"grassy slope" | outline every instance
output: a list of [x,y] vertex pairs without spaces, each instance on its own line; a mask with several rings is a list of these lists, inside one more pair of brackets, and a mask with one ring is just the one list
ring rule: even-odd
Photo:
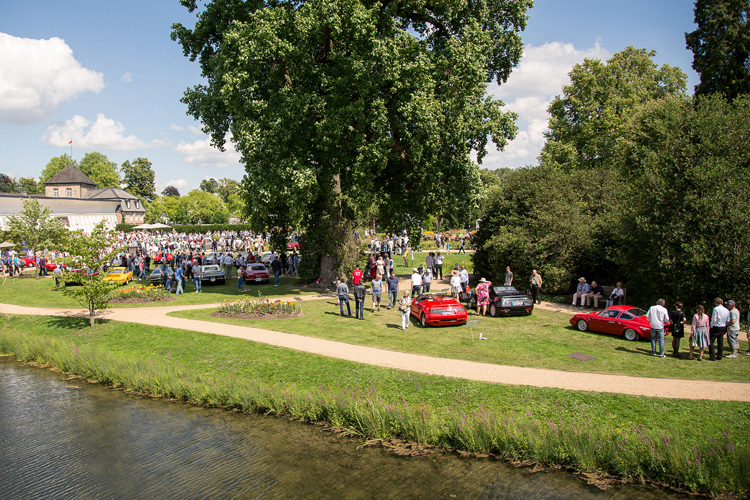
[[358,364],[241,340],[194,332],[114,322],[104,322],[87,329],[87,319],[6,316],[0,327],[0,332],[14,332],[63,340],[78,345],[87,345],[108,350],[125,359],[164,358],[169,353],[173,363],[191,367],[212,378],[228,373],[259,379],[266,382],[312,389],[321,386],[359,388],[373,390],[387,399],[392,395],[394,401],[404,398],[412,406],[423,405],[438,414],[447,412],[448,406],[464,408],[467,413],[480,407],[497,415],[522,416],[530,412],[537,418],[562,418],[566,420],[580,415],[582,411],[598,426],[613,428],[644,424],[650,429],[686,433],[700,439],[721,434],[721,429],[728,428],[736,443],[750,440],[750,429],[746,424],[750,416],[750,407],[744,403],[674,400],[482,383],[406,372]]
[[[369,296],[366,300],[365,321],[339,316],[339,308],[332,299],[303,302],[305,317],[281,320],[247,320],[215,318],[208,315],[215,310],[204,309],[169,313],[172,315],[185,318],[252,326],[356,344],[435,356],[507,365],[581,371],[615,373],[643,376],[682,379],[663,383],[689,383],[688,379],[699,379],[729,381],[747,381],[750,377],[750,358],[728,359],[718,362],[686,360],[687,339],[682,340],[683,358],[655,358],[650,356],[650,341],[629,342],[620,337],[595,333],[578,331],[569,324],[569,315],[537,309],[532,316],[504,318],[477,317],[473,311],[469,312],[469,319],[479,318],[478,327],[474,328],[475,339],[480,331],[490,340],[473,342],[469,329],[462,327],[424,328],[415,323],[406,331],[401,331],[400,314],[394,310],[373,313],[366,307],[372,307]],[[574,352],[586,353],[597,358],[584,362],[566,356]],[[747,342],[741,341],[741,350],[747,350]],[[667,349],[672,338],[667,337]]]

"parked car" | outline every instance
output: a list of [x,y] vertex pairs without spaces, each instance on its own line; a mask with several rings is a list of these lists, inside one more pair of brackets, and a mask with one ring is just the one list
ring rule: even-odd
[[244,274],[244,278],[245,282],[269,283],[269,274],[268,270],[264,265],[260,264],[248,264],[245,269]]
[[[161,280],[162,276],[158,266],[151,272],[149,276],[149,280],[152,284],[157,285],[161,284]],[[174,276],[174,271],[168,267],[167,272],[168,277],[173,278]]]
[[67,270],[68,269],[66,265],[62,263],[58,263],[47,261],[45,265],[46,268],[48,272],[51,272],[55,270],[58,266],[59,265],[63,270]]
[[202,275],[201,284],[208,283],[214,283],[225,284],[225,276],[219,265],[208,265],[202,267]]
[[[516,315],[531,315],[534,308],[534,304],[529,291],[520,292],[514,286],[492,286],[489,291],[490,299],[490,303],[488,307],[489,313],[492,317]],[[466,299],[468,308],[475,309],[477,304],[477,297],[475,293],[470,293]],[[462,293],[462,298],[466,295]]]
[[411,315],[418,319],[423,327],[434,326],[461,325],[466,323],[468,315],[465,307],[459,302],[444,292],[422,293],[412,301],[411,310]]
[[22,268],[31,267],[35,267],[36,265],[36,258],[34,257],[19,257],[18,259],[19,263]]
[[111,283],[123,284],[127,284],[131,281],[133,277],[133,273],[129,271],[124,267],[114,267],[108,271],[103,280],[103,281]]
[[[570,323],[582,332],[589,331],[624,336],[626,340],[633,341],[642,338],[651,339],[650,324],[646,317],[646,311],[636,307],[627,305],[615,305],[602,311],[576,314],[570,319]],[[665,335],[669,335],[667,323],[665,327]]]
[[[156,265],[161,263],[163,257],[161,252],[155,255],[153,259],[153,263]],[[166,255],[166,262],[169,263],[174,258],[172,254],[167,252]]]
[[219,255],[223,255],[222,253],[218,252],[209,252],[203,259],[203,265],[212,265],[217,264],[217,260],[219,256]]
[[261,257],[260,262],[266,266],[267,268],[271,266],[270,265],[271,261],[278,258],[278,254],[277,254],[273,252],[265,252]]
[[74,274],[78,275],[74,277],[68,276],[68,280],[66,280],[66,286],[71,286],[82,285],[86,278],[97,276],[101,273],[90,269],[70,269],[66,271],[70,274]]
[[286,246],[287,250],[291,251],[295,250],[299,252],[300,248],[300,246],[299,242],[293,241],[289,241],[291,242],[287,242]]

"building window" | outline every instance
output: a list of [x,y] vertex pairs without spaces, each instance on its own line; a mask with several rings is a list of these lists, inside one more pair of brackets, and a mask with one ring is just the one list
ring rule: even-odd
[[72,197],[72,188],[66,188],[66,197]]
[[59,197],[59,189],[57,188],[53,188],[53,197]]
[[127,208],[129,209],[130,207],[130,200],[128,199],[126,199],[125,202]]
[[135,200],[134,202],[136,210],[137,209],[141,208],[140,207],[140,205],[139,200]]

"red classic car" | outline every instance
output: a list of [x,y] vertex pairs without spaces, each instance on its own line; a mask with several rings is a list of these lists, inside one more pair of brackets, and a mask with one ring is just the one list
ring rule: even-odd
[[467,312],[464,306],[459,302],[444,292],[435,292],[433,293],[425,293],[418,296],[412,301],[411,310],[411,315],[417,318],[421,323],[423,327],[433,326],[461,325],[466,323],[467,319]]
[[[161,263],[162,257],[162,253],[160,252],[154,256],[153,261],[156,265],[157,264]],[[167,253],[166,256],[166,261],[169,262],[173,259],[173,255],[171,253]]]
[[19,264],[23,267],[35,267],[36,265],[36,258],[32,257],[19,257]]
[[269,283],[269,273],[266,267],[262,264],[248,264],[245,269],[244,274],[244,279],[246,283],[252,282],[265,283]]
[[[581,331],[591,331],[623,336],[628,340],[633,341],[639,338],[651,339],[650,324],[646,317],[646,311],[636,307],[627,305],[616,305],[599,312],[580,313],[573,316],[570,320],[570,324],[576,327]],[[669,334],[665,327],[665,335]]]

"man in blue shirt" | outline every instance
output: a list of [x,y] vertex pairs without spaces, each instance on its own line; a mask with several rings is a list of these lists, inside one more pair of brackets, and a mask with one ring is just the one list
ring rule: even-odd
[[272,261],[270,266],[274,273],[275,279],[274,287],[279,285],[279,277],[281,269],[281,264],[278,258],[273,258],[273,261]]
[[183,284],[182,279],[183,275],[183,271],[181,266],[178,266],[175,271],[175,276],[176,286],[177,284],[175,295],[183,294]]
[[585,298],[590,292],[590,286],[586,283],[586,279],[583,277],[579,278],[579,283],[577,287],[576,293],[574,293],[572,303],[572,307],[576,306],[577,300],[580,296],[580,306],[584,308]]
[[395,307],[398,301],[398,296],[399,279],[395,275],[395,274],[391,269],[390,275],[391,276],[387,278],[386,282],[388,290],[389,301],[388,308]]

